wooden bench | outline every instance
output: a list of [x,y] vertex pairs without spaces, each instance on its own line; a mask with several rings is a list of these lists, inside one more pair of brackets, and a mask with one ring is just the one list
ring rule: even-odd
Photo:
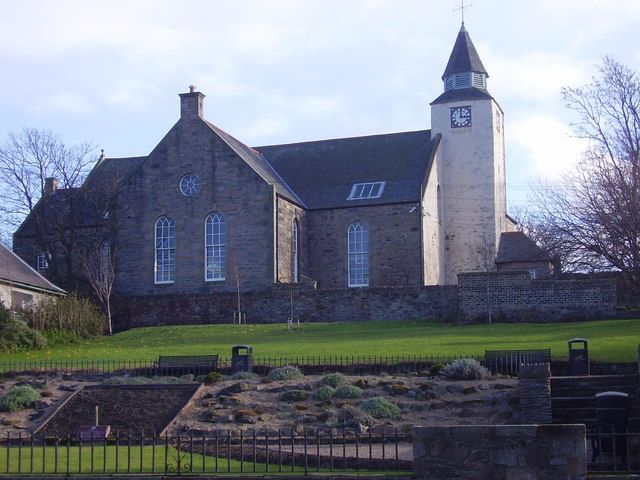
[[484,366],[489,369],[492,373],[498,373],[512,375],[518,375],[520,364],[527,364],[548,363],[551,359],[551,354],[550,349],[533,349],[529,350],[485,350]]
[[156,364],[160,374],[204,374],[216,370],[218,365],[218,355],[202,355],[180,356],[174,356],[160,355]]

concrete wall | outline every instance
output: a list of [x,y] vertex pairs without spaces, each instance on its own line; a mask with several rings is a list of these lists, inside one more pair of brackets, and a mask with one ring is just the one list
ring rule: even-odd
[[551,276],[540,279],[532,279],[528,271],[511,272],[467,273],[458,275],[460,310],[467,320],[486,318],[490,310],[494,321],[525,321],[544,322],[570,320],[590,319],[616,316],[617,296],[616,278],[599,275],[581,275]]
[[414,479],[447,480],[451,479],[470,480],[544,479],[549,480],[576,480],[586,478],[586,431],[584,425],[506,425],[496,426],[414,427],[413,443],[414,447]]
[[307,238],[309,265],[309,276],[318,282],[319,288],[344,288],[348,286],[348,277],[347,234],[349,225],[356,221],[365,223],[369,231],[369,244],[370,286],[374,287],[395,286],[400,285],[413,286],[422,285],[421,221],[419,208],[413,209],[415,203],[396,204],[325,210],[316,210],[307,212]]

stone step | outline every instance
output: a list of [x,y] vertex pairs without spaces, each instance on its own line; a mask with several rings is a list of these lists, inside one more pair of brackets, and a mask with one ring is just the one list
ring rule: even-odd
[[631,375],[601,375],[581,376],[551,377],[550,381],[552,386],[564,386],[569,385],[573,386],[597,384],[602,385],[614,385],[619,384],[640,386],[640,376],[636,374]]
[[633,386],[623,385],[590,385],[592,386],[575,387],[571,386],[565,387],[551,387],[551,396],[555,398],[560,397],[583,397],[594,396],[595,394],[610,391],[623,392],[635,397],[636,392],[638,388]]

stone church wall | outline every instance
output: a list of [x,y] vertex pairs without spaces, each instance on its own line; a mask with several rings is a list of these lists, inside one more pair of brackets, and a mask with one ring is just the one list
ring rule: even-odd
[[412,209],[417,203],[403,203],[399,204],[365,206],[339,209],[315,210],[307,212],[307,243],[309,254],[309,275],[322,288],[346,288],[348,284],[348,276],[347,234],[349,225],[356,221],[365,223],[369,230],[369,249],[370,287],[383,287],[401,285],[418,286],[422,284],[421,258],[421,233],[420,208]]
[[290,283],[293,279],[293,226],[294,220],[298,220],[299,232],[299,269],[300,279],[309,276],[308,270],[307,223],[307,212],[303,209],[281,197],[277,196],[277,281],[284,283]]
[[[118,238],[122,246],[118,259],[117,291],[135,295],[168,295],[190,293],[208,293],[235,290],[235,264],[244,289],[268,288],[274,281],[274,234],[274,191],[246,163],[199,118],[182,118],[169,132],[149,156],[130,181],[122,203],[128,206],[118,233]],[[204,227],[206,218],[212,211],[224,214],[227,225],[227,272],[225,281],[205,281],[204,268]],[[176,235],[176,255],[175,282],[171,284],[154,284],[154,225],[159,216],[169,216],[175,221]],[[200,191],[192,197],[183,196],[179,188],[180,179],[187,173],[198,174],[202,180]],[[225,179],[210,182],[205,179]]]

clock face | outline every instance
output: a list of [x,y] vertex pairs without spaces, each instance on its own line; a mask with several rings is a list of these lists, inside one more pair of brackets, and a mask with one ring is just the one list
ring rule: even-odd
[[451,128],[469,127],[472,125],[471,106],[460,106],[456,107],[451,107]]

